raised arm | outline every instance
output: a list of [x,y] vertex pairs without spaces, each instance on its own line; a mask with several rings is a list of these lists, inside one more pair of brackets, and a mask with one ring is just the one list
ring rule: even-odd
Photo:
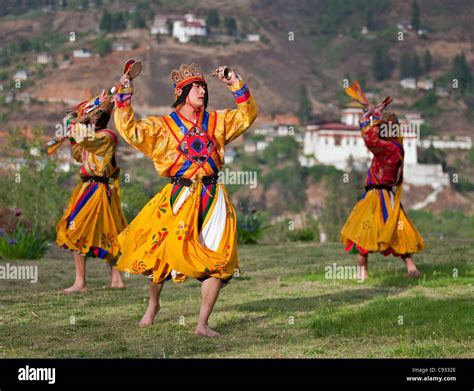
[[150,116],[140,120],[136,120],[134,111],[131,105],[131,100],[133,88],[127,78],[122,77],[121,82],[126,85],[127,82],[129,86],[125,88],[124,93],[117,94],[116,99],[116,108],[114,111],[114,117],[115,127],[125,141],[132,146],[145,154],[148,158],[153,158],[154,153],[158,138],[162,136],[163,126],[159,117],[154,116]]
[[231,79],[227,82],[218,72],[219,79],[227,83],[230,90],[233,93],[235,101],[237,105],[237,109],[231,110],[224,110],[218,111],[218,124],[216,132],[223,132],[225,143],[227,144],[234,140],[246,131],[252,124],[255,120],[258,114],[258,108],[255,100],[249,89],[247,83],[238,75],[234,73]]
[[364,114],[360,121],[361,134],[368,149],[375,155],[377,155],[389,149],[396,149],[391,141],[384,140],[379,137],[380,130],[382,123],[381,118],[382,115],[377,106],[374,107],[370,107],[368,111]]

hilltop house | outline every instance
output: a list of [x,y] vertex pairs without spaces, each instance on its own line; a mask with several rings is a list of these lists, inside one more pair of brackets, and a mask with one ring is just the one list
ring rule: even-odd
[[181,43],[185,43],[190,41],[191,37],[207,37],[207,29],[205,20],[196,18],[193,14],[187,14],[182,18],[173,21],[173,28],[172,33],[173,37],[177,38]]

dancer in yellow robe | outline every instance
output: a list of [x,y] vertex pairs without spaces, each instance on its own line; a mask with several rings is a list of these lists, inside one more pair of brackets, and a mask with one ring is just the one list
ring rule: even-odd
[[[127,224],[121,208],[118,179],[119,173],[119,168],[116,163],[115,154],[117,143],[117,137],[112,130],[106,128],[113,108],[113,102],[108,109],[101,113],[96,115],[86,124],[79,124],[71,125],[70,134],[71,151],[74,159],[83,164],[80,171],[81,179],[75,189],[65,212],[56,227],[57,233],[56,244],[61,247],[72,250],[76,273],[75,280],[72,286],[61,291],[66,294],[86,291],[86,257],[102,258],[112,265],[116,259],[119,251],[117,236],[125,228]],[[112,269],[112,275],[111,288],[124,288],[119,270]],[[108,183],[110,179],[114,179],[114,185]]]
[[208,320],[221,288],[239,268],[236,235],[236,215],[225,188],[218,180],[218,174],[224,163],[224,147],[238,137],[251,126],[258,114],[257,105],[246,83],[234,72],[225,67],[218,68],[215,73],[222,82],[228,84],[237,104],[237,109],[206,112],[208,97],[207,85],[200,69],[196,64],[184,65],[171,73],[174,82],[176,99],[173,112],[163,117],[150,116],[138,121],[130,104],[133,88],[127,75],[122,76],[121,81],[124,88],[117,96],[117,107],[114,113],[115,124],[121,136],[131,145],[142,152],[152,160],[160,176],[170,177],[171,181],[148,203],[118,238],[122,254],[116,266],[121,271],[146,274],[151,278],[150,296],[148,308],[140,322],[141,327],[152,324],[159,309],[159,296],[165,280],[173,278],[174,282],[182,282],[188,277],[198,278],[202,283],[202,296],[200,313],[196,334],[215,337],[220,334],[208,327]]
[[[426,247],[423,239],[414,225],[405,212],[401,202],[403,175],[403,166],[404,150],[397,117],[393,112],[382,112],[384,105],[381,103],[375,106],[370,105],[368,110],[364,115],[360,122],[361,134],[367,147],[374,156],[366,180],[366,191],[361,200],[356,204],[341,231],[341,240],[344,244],[347,252],[356,254],[363,278],[368,277],[368,253],[373,252],[379,252],[386,256],[390,254],[401,257],[406,264],[408,277],[419,277],[420,273],[413,260],[412,254],[422,251]],[[396,193],[392,188],[397,187]]]

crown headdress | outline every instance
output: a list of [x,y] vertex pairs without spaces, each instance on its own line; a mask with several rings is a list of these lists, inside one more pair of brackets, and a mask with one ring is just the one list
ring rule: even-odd
[[179,69],[180,70],[174,69],[171,73],[171,77],[174,83],[175,92],[177,88],[182,88],[186,85],[190,83],[200,81],[205,82],[204,76],[201,70],[198,65],[193,63],[190,65],[182,64]]

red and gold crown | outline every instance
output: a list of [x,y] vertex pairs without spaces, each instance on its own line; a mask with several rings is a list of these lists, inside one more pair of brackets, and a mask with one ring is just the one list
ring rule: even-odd
[[180,70],[174,69],[171,73],[171,77],[174,83],[175,93],[178,88],[182,88],[188,84],[194,82],[199,82],[197,81],[205,82],[204,76],[199,66],[194,63],[190,65],[182,64],[179,69]]

